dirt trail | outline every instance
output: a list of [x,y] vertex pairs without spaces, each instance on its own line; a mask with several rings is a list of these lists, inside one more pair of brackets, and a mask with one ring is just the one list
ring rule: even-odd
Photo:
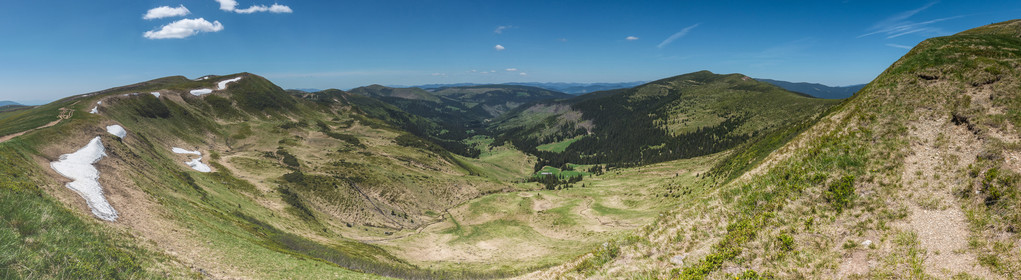
[[[908,205],[910,212],[906,228],[917,233],[920,244],[926,251],[925,265],[927,273],[942,277],[950,277],[962,272],[991,280],[994,275],[978,264],[976,255],[968,251],[969,225],[960,204],[951,192],[953,186],[944,184],[950,182],[937,176],[948,176],[952,170],[963,168],[972,162],[979,150],[981,140],[961,126],[955,126],[944,120],[923,117],[909,133],[912,139],[911,148],[912,154],[906,157],[902,177],[907,186],[906,191],[914,193],[915,202]],[[956,163],[949,158],[958,158]]]
[[[64,107],[59,109],[60,111],[58,114],[58,119],[56,120],[41,126],[24,131],[0,137],[0,143],[5,142],[9,140],[14,138],[36,130],[45,128],[53,126],[62,121],[68,119],[70,119],[73,115],[74,110]],[[75,102],[68,106],[69,107],[74,105],[79,102]]]
[[[608,222],[601,219],[599,215],[588,213],[595,210],[591,208],[595,201],[592,197],[585,197],[586,205],[577,213],[584,217],[598,222],[602,226],[614,227],[625,228],[634,228],[638,225],[622,222],[619,220],[612,220]],[[600,228],[603,232],[605,229]]]

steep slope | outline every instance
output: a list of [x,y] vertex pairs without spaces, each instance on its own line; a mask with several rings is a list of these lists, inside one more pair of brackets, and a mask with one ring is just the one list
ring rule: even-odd
[[795,82],[791,82],[758,78],[757,80],[769,83],[793,92],[797,92],[819,98],[830,99],[844,99],[850,97],[856,92],[862,89],[866,84],[861,84],[845,86],[832,87],[817,83]]
[[[25,119],[47,116],[58,120],[51,126],[43,126],[0,143],[6,181],[0,191],[4,207],[42,205],[13,211],[3,220],[17,231],[0,234],[6,248],[18,248],[3,260],[5,267],[18,267],[13,277],[128,277],[151,278],[188,276],[222,278],[288,278],[293,268],[310,278],[365,277],[348,269],[400,277],[470,277],[476,273],[425,270],[398,259],[385,249],[359,241],[381,239],[403,229],[411,231],[442,219],[440,213],[470,199],[508,187],[489,178],[472,176],[473,163],[400,128],[401,123],[377,119],[368,111],[397,110],[380,116],[399,119],[400,111],[367,98],[338,91],[293,95],[257,75],[245,73],[194,80],[171,77],[68,98],[16,116]],[[91,161],[97,176],[54,171],[49,165],[88,144],[100,159]],[[117,212],[108,223],[94,219],[82,196],[103,198]],[[102,192],[73,191],[64,186],[69,180],[94,180]],[[89,268],[68,265],[63,261],[71,257],[84,259]],[[67,235],[77,239],[41,246],[37,242],[57,239]],[[32,256],[40,248],[50,248],[50,257]]]
[[[739,74],[720,75],[702,71],[652,82],[635,88],[593,93],[565,101],[541,103],[516,109],[493,124],[493,130],[501,134],[496,142],[511,141],[516,147],[540,157],[546,165],[560,166],[567,162],[580,163],[599,163],[615,165],[633,165],[700,156],[719,152],[784,126],[813,116],[833,105],[836,101],[811,98],[793,93]],[[539,149],[545,145],[567,145],[562,151]]]
[[732,152],[681,198],[683,206],[649,226],[563,266],[526,276],[550,278],[619,277],[663,277],[687,279],[718,278],[885,278],[1017,279],[1021,274],[1021,256],[1017,252],[1021,197],[1017,186],[1021,175],[1021,141],[1017,129],[1021,123],[1021,19],[977,28],[951,36],[928,39],[915,47],[857,94],[819,118],[772,133]]

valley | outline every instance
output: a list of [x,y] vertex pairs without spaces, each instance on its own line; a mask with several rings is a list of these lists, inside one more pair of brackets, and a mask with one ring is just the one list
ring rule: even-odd
[[47,104],[0,111],[0,262],[0,278],[130,279],[625,279],[863,279],[890,278],[1011,279],[1021,276],[1021,253],[1016,232],[1021,225],[1021,63],[1021,20],[1012,20],[923,41],[848,99],[820,99],[738,73],[692,72],[637,85],[577,95],[526,85],[494,84],[399,88],[375,84],[347,90],[285,90],[267,78],[248,72],[197,77],[171,76],[69,97]]

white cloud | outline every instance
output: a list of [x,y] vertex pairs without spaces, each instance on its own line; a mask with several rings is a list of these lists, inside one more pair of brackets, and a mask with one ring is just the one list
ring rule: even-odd
[[936,34],[945,33],[943,30],[937,27],[931,27],[932,24],[953,19],[961,18],[963,16],[956,16],[936,19],[920,22],[914,22],[908,19],[929,8],[939,2],[931,2],[921,7],[913,10],[910,10],[896,14],[878,22],[868,29],[870,32],[856,37],[861,38],[873,35],[880,34],[886,35],[888,39],[894,38],[910,34],[923,32]]
[[625,39],[625,40],[632,41],[638,40],[639,38],[635,36],[627,36]]
[[287,6],[277,4],[273,4],[273,5],[269,7],[262,5],[254,5],[248,8],[244,9],[239,9],[233,11],[240,14],[249,14],[257,12],[285,13],[292,13],[293,11]]
[[513,28],[515,26],[508,25],[506,26],[498,26],[494,31],[494,33],[498,34],[502,34],[503,31],[507,29]]
[[150,39],[177,39],[186,38],[202,32],[217,32],[223,30],[223,26],[219,21],[210,22],[201,17],[197,19],[182,19],[163,26],[158,30],[148,31],[144,33],[144,37]]
[[226,11],[234,11],[238,4],[237,1],[233,0],[214,0],[220,3],[220,9]]
[[235,12],[241,14],[249,14],[259,12],[284,13],[292,13],[293,11],[290,7],[283,5],[278,4],[274,4],[270,6],[260,5],[254,5],[244,9],[237,9],[238,3],[236,0],[215,0],[220,3],[220,9],[224,11]]
[[907,49],[909,50],[913,48],[910,46],[902,45],[898,44],[894,44],[890,43],[892,44],[886,44],[886,46],[897,48]]
[[499,45],[494,46],[494,49],[498,51],[506,50],[505,49],[505,47],[501,45],[497,44]]
[[173,17],[184,16],[190,14],[190,12],[187,8],[182,5],[178,7],[162,6],[148,10],[146,14],[143,17],[143,19],[157,19],[169,17]]
[[292,13],[293,11],[290,7],[282,5],[276,4],[274,4],[269,7],[269,12],[274,13]]
[[693,25],[685,28],[678,32],[672,35],[663,41],[658,45],[657,44],[657,48],[662,48],[676,40],[684,36],[693,29],[699,26],[702,23],[697,23]]
[[448,75],[444,73],[433,73],[430,75],[435,76],[444,76],[444,77]]
[[512,72],[514,71],[518,71],[518,69],[516,68],[508,68],[504,70]]
[[518,74],[522,76],[527,76],[527,73],[523,72],[522,72]]

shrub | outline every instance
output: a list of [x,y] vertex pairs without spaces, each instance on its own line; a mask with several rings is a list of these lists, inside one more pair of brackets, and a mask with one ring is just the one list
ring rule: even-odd
[[855,194],[854,183],[854,176],[850,175],[846,175],[835,182],[832,182],[825,193],[825,197],[828,202],[836,208],[838,212],[839,212],[846,208],[850,207]]

